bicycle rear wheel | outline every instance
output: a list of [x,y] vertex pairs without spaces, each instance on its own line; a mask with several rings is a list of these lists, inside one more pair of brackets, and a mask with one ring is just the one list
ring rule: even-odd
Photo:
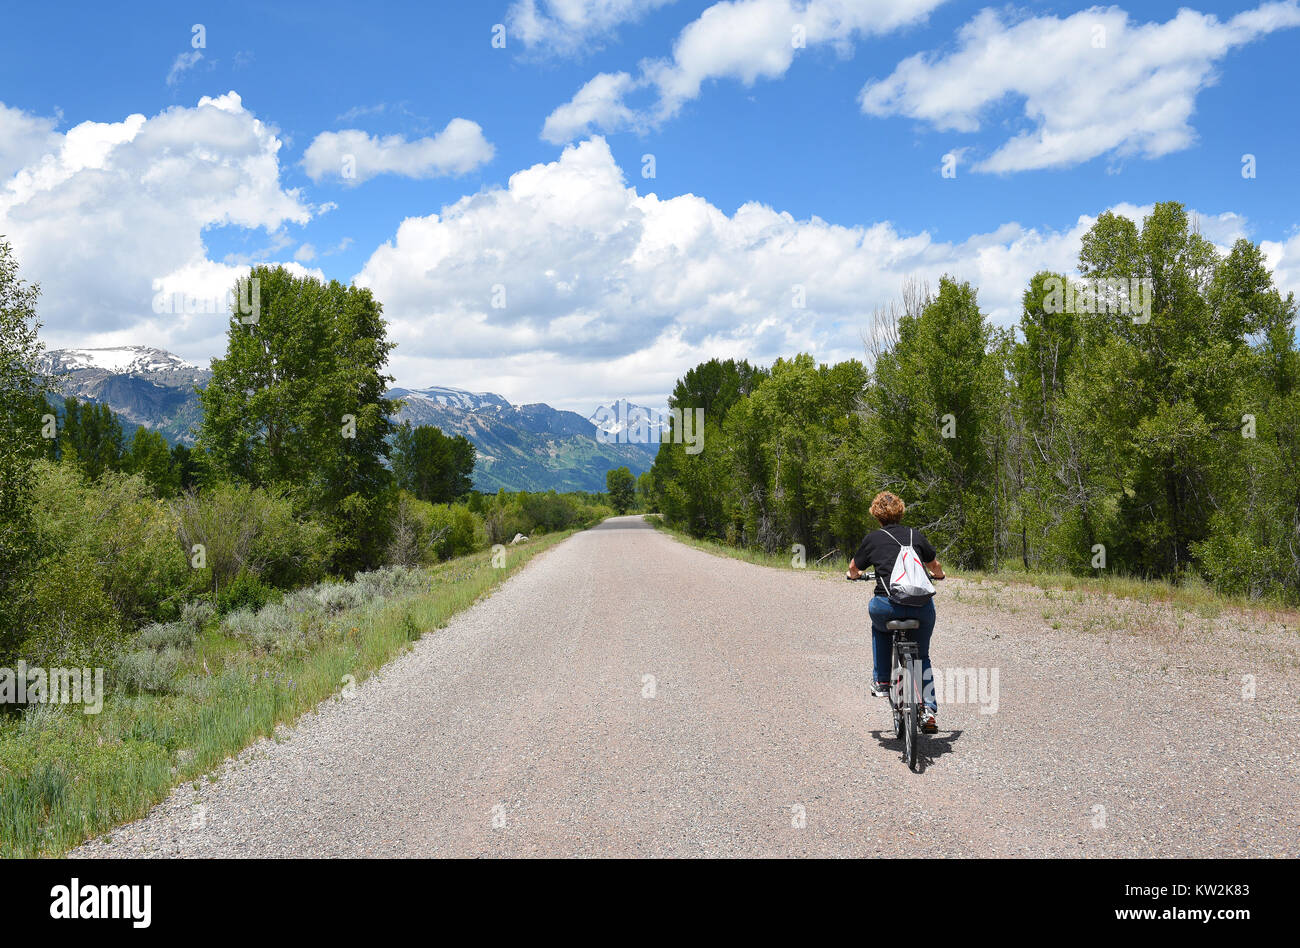
[[893,720],[894,733],[897,740],[904,740],[905,724],[905,703],[902,699],[907,694],[903,687],[903,667],[896,645],[891,650],[891,679],[889,687],[889,702]]

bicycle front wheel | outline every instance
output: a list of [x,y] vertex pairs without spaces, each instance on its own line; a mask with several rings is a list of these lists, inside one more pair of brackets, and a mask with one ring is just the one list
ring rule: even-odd
[[918,720],[917,706],[910,702],[905,706],[903,727],[904,731],[904,756],[909,769],[916,771],[918,755]]
[[914,659],[909,659],[905,679],[905,717],[904,752],[907,765],[914,772],[919,772],[920,763],[919,752],[919,720],[921,709],[919,689],[920,688],[919,663]]

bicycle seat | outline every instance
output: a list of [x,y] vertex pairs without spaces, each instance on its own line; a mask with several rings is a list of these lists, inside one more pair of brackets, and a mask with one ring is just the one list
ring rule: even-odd
[[887,629],[892,630],[914,630],[919,628],[919,620],[910,619],[904,620],[891,620],[887,622]]

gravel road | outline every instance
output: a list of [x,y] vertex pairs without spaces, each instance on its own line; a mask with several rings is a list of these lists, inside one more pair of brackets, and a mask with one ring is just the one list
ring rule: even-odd
[[868,585],[821,574],[765,568],[693,549],[628,516],[570,538],[359,686],[351,699],[331,698],[274,741],[262,740],[196,790],[187,783],[144,818],[76,850],[78,856],[1051,856],[1300,856],[1300,645],[1294,621],[1183,613],[1163,605],[954,580],[940,586],[933,656],[946,684],[955,669],[985,670],[985,692],[960,703],[941,700],[940,733],[924,738],[925,771],[909,773],[890,730],[886,703],[869,695]]

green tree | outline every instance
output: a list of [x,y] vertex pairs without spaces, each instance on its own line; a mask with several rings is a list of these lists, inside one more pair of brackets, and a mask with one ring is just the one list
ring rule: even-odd
[[92,480],[106,472],[123,470],[125,463],[124,435],[120,420],[110,407],[104,404],[85,402],[70,397],[65,398],[58,440],[58,457],[77,463],[85,475]]
[[204,461],[204,451],[192,449],[186,445],[178,443],[171,448],[171,465],[176,473],[178,489],[184,491],[191,490],[200,482]]
[[396,430],[393,441],[392,466],[398,486],[422,500],[434,503],[449,503],[462,499],[472,489],[472,474],[476,459],[476,451],[472,442],[462,436],[448,436],[435,426],[412,426],[408,420]]
[[316,510],[334,534],[335,568],[348,573],[378,563],[387,545],[396,491],[386,462],[395,402],[383,396],[390,378],[382,373],[393,344],[386,341],[382,308],[368,289],[296,276],[281,267],[258,266],[245,279],[257,281],[257,294],[248,291],[243,280],[236,288],[236,299],[259,299],[256,314],[231,313],[225,358],[213,360],[211,381],[201,394],[205,416],[198,440],[214,473],[259,486],[285,487],[301,510]]
[[172,451],[162,434],[142,426],[136,429],[124,461],[124,467],[127,472],[141,475],[151,487],[157,497],[163,498],[175,495],[180,489],[180,471],[174,466]]
[[994,329],[979,310],[974,287],[945,277],[941,280],[938,294],[926,300],[918,312],[905,312],[897,321],[897,342],[878,356],[863,403],[868,426],[864,465],[877,489],[894,488],[913,508],[912,521],[927,530],[958,564],[977,568],[996,564],[1006,518],[1001,489],[1005,432],[1002,417],[1009,339],[1004,332]]
[[36,308],[40,287],[22,281],[9,243],[0,239],[0,663],[7,663],[25,630],[26,590],[40,552],[33,510],[33,463],[45,447],[42,440],[43,418],[48,412],[46,397],[53,383],[41,368],[42,345],[38,337],[39,323]]
[[658,512],[654,499],[655,491],[653,474],[649,471],[644,471],[636,478],[636,493],[639,506],[647,512]]
[[607,471],[606,479],[607,491],[612,506],[618,514],[625,514],[631,509],[635,501],[635,480],[628,467],[624,466]]

